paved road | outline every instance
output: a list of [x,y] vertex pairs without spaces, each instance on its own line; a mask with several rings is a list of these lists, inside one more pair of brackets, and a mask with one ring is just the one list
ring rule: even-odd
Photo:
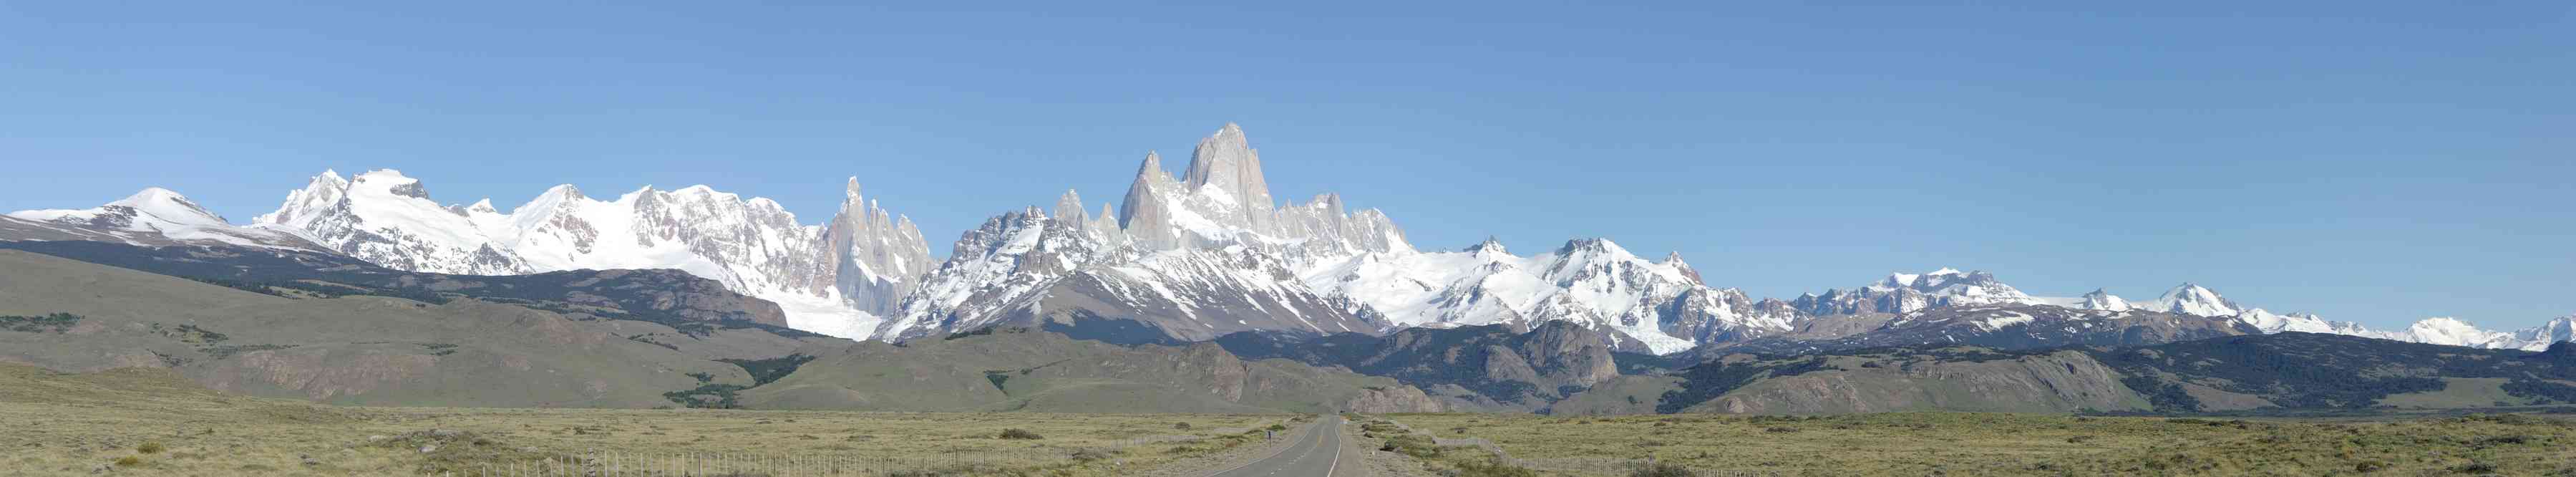
[[1217,472],[1212,477],[1323,477],[1333,475],[1341,465],[1342,434],[1340,427],[1344,419],[1337,415],[1329,415],[1301,430],[1295,441],[1277,454],[1234,469]]

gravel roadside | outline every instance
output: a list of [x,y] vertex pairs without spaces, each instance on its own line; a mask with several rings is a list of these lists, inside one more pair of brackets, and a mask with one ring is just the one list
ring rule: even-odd
[[[1198,458],[1174,462],[1157,467],[1122,474],[1151,477],[1198,477],[1210,475],[1220,471],[1233,468],[1275,455],[1295,443],[1300,427],[1279,434],[1266,442],[1251,443]],[[1292,426],[1309,426],[1313,421],[1292,424]]]

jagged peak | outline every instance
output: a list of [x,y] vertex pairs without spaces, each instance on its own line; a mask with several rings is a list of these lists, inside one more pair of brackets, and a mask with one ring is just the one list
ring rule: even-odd
[[1689,265],[1678,251],[1672,251],[1659,263],[1673,268],[1689,279],[1694,284],[1706,286],[1702,276],[1697,270]]
[[1082,201],[1077,191],[1073,189],[1068,189],[1060,195],[1054,207],[1054,216],[1060,219],[1079,222],[1088,220]]
[[356,175],[351,180],[351,187],[355,188],[359,185],[364,185],[371,190],[380,190],[393,195],[427,200],[428,194],[423,183],[417,179],[411,178],[394,169],[375,169]]
[[860,184],[857,180],[856,176],[851,176],[846,179],[845,192],[845,202],[848,201],[858,200],[862,197]]
[[1503,243],[1499,241],[1498,237],[1489,235],[1486,239],[1475,245],[1462,249],[1463,252],[1478,253],[1509,254]]
[[1185,174],[1185,184],[1190,190],[1207,193],[1212,190],[1227,196],[1254,211],[1267,211],[1273,207],[1256,149],[1252,148],[1239,126],[1229,123],[1217,132],[1201,140],[1193,151],[1190,165]]
[[1139,167],[1136,176],[1136,181],[1143,182],[1167,174],[1162,166],[1158,151],[1149,150]]
[[1582,238],[1570,240],[1556,251],[1560,255],[1569,255],[1580,252],[1590,252],[1603,253],[1615,256],[1633,256],[1628,251],[1608,239],[1607,238]]

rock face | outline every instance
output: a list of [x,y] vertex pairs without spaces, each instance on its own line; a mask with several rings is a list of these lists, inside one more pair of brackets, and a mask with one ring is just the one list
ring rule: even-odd
[[726,287],[783,304],[794,327],[838,336],[862,337],[875,327],[878,315],[892,312],[932,263],[918,229],[907,219],[894,216],[861,197],[855,179],[850,182],[839,215],[821,226],[802,225],[776,202],[718,192],[700,185],[667,192],[648,187],[608,200],[592,199],[571,185],[557,186],[505,214],[486,201],[460,206],[437,206],[421,182],[391,170],[376,170],[345,180],[329,170],[291,194],[276,212],[258,217],[255,222],[295,232],[342,254],[398,270],[475,275],[504,275],[579,269],[672,268],[719,281]]
[[1361,393],[1342,404],[1341,409],[1349,412],[1370,413],[1422,413],[1447,412],[1451,410],[1444,402],[1431,397],[1418,388],[1406,386],[1397,387],[1374,387],[1364,388]]

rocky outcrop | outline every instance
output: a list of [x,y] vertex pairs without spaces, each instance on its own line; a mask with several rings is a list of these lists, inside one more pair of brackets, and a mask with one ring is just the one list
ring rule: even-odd
[[1987,412],[2063,412],[2136,410],[2148,408],[2146,400],[2121,384],[2121,375],[2080,351],[2062,351],[2053,353],[1982,359],[1947,359],[1901,354],[1834,357],[1832,369],[1757,380],[1688,410],[1695,412],[1718,412],[1742,414],[1836,414],[1931,410]]
[[1338,408],[1348,412],[1371,413],[1419,413],[1448,412],[1452,410],[1442,401],[1431,397],[1418,388],[1407,386],[1364,388],[1360,394],[1341,404]]

